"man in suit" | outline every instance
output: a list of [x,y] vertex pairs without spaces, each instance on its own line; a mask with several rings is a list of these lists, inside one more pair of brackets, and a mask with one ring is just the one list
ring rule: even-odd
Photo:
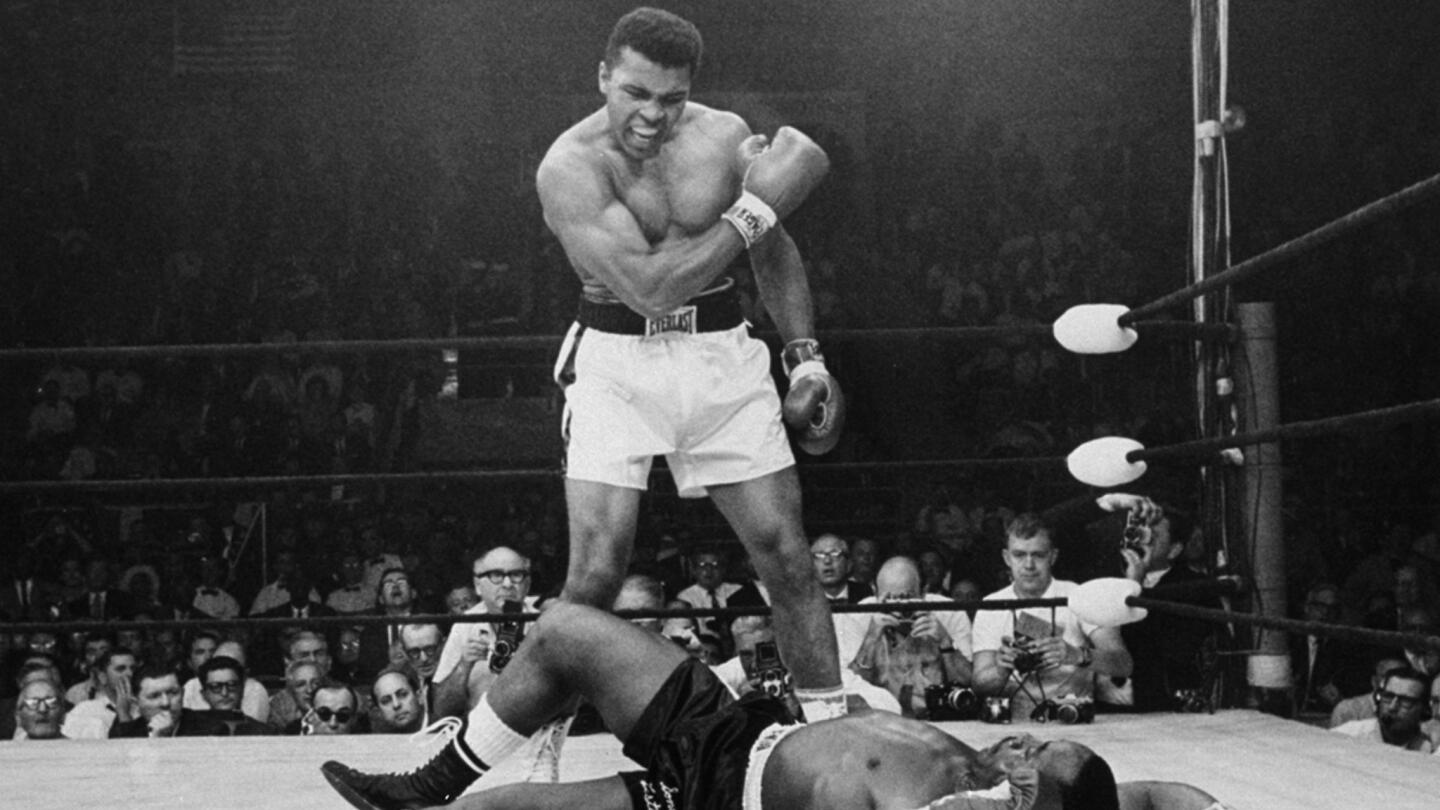
[[828,601],[839,603],[855,604],[866,598],[874,596],[873,588],[867,584],[850,580],[851,568],[849,542],[836,534],[822,534],[813,541],[810,548],[813,568]]
[[[335,610],[319,601],[308,577],[304,572],[296,567],[287,577],[286,601],[257,614],[257,618],[274,618],[295,619],[297,624],[284,626],[272,631],[263,633],[255,646],[257,656],[251,667],[252,671],[266,676],[277,677],[284,673],[284,655],[294,634],[304,628],[308,619],[338,615]],[[333,649],[336,645],[335,634],[326,632],[326,640]]]
[[[1351,647],[1336,639],[1311,635],[1291,634],[1291,668],[1296,685],[1296,712],[1331,712],[1336,704],[1344,698],[1367,691],[1366,668]],[[1340,621],[1342,605],[1340,587],[1330,582],[1318,582],[1308,589],[1302,611],[1306,621],[1336,623]]]
[[12,621],[40,621],[57,618],[63,598],[58,584],[37,576],[34,551],[22,545],[13,555],[9,555],[9,575],[0,581],[0,618]]
[[113,571],[109,560],[98,557],[91,560],[87,568],[86,581],[86,594],[68,603],[67,609],[71,618],[102,620],[127,620],[133,618],[135,612],[132,598],[128,593],[113,587]]
[[[1122,638],[1135,663],[1131,677],[1134,707],[1137,711],[1196,710],[1208,708],[1209,690],[1214,673],[1218,626],[1201,620],[1153,612],[1144,620],[1121,628]],[[1181,563],[1192,524],[1176,510],[1163,510],[1151,503],[1147,512],[1154,515],[1149,521],[1128,527],[1121,544],[1126,577],[1140,583],[1145,590],[1208,579]],[[1214,608],[1222,607],[1215,596],[1180,595],[1174,599],[1181,603]]]

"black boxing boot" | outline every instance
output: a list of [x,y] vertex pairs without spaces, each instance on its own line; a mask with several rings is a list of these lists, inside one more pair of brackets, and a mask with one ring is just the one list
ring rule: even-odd
[[461,735],[456,735],[425,765],[404,774],[367,774],[335,761],[328,761],[322,765],[321,771],[333,787],[353,806],[362,810],[404,810],[449,804],[457,798],[488,769],[466,746]]

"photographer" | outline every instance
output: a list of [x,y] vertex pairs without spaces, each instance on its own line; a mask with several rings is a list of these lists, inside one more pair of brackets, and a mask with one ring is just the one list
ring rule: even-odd
[[[782,697],[794,712],[800,707],[793,697],[793,685],[776,647],[772,619],[768,616],[741,616],[731,621],[730,630],[735,642],[735,656],[709,668],[738,698],[758,689]],[[899,714],[902,709],[890,692],[867,682],[850,670],[842,670],[842,683],[849,710],[854,713],[867,708]]]
[[[1010,700],[1010,717],[1017,722],[1071,719],[1052,710],[1064,704],[1076,704],[1091,712],[1096,676],[1129,677],[1133,664],[1117,628],[1103,628],[1081,622],[1066,606],[1054,608],[1029,608],[1021,610],[981,610],[974,623],[974,681],[977,692]],[[1035,514],[1021,514],[1006,526],[1006,545],[1002,555],[1012,578],[1011,586],[986,596],[986,600],[1065,598],[1077,586],[1074,582],[1054,579],[1052,569],[1059,555],[1053,539],[1051,525]]]
[[[971,685],[970,641],[971,631],[969,619],[963,611],[928,611],[916,613],[869,613],[869,623],[851,668],[868,682],[888,690],[899,701],[903,715],[928,719],[964,719],[970,708],[979,706],[973,694],[968,697],[960,692]],[[916,601],[948,601],[943,596],[921,593],[921,576],[917,562],[907,557],[896,556],[889,559],[880,568],[876,582],[878,596],[866,598],[861,604]],[[955,701],[935,703],[933,687],[953,688]]]
[[[1134,709],[1142,712],[1176,710],[1200,711],[1209,708],[1209,695],[1214,678],[1217,626],[1206,621],[1153,611],[1145,620],[1121,628],[1122,637],[1135,662],[1130,682]],[[1112,493],[1106,496],[1128,515],[1119,550],[1125,564],[1125,576],[1143,585],[1142,595],[1154,588],[1207,579],[1180,563],[1193,527],[1192,523],[1175,510],[1166,511],[1149,499],[1141,496]],[[1173,601],[1211,608],[1221,607],[1218,597],[1176,595]]]

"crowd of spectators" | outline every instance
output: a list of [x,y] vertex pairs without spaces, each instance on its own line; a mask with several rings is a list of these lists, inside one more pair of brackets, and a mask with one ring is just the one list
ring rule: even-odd
[[[534,610],[556,594],[564,567],[535,540],[541,513],[493,525],[469,524],[414,508],[334,522],[313,504],[268,559],[268,576],[247,579],[231,568],[218,531],[196,548],[177,547],[152,558],[143,550],[110,548],[59,517],[9,559],[0,586],[0,621],[101,620],[104,630],[1,631],[0,739],[413,732],[443,716],[463,716],[483,694],[524,632],[524,623],[455,623],[454,616]],[[1204,711],[1227,699],[1223,653],[1238,644],[1227,627],[1158,614],[1119,629],[1090,625],[1067,609],[913,609],[913,603],[1065,596],[1081,582],[1101,576],[1128,577],[1146,589],[1211,578],[1220,571],[1193,516],[1145,497],[1118,493],[1073,498],[1039,512],[964,504],[936,485],[936,496],[918,510],[913,529],[888,538],[822,532],[811,543],[814,572],[831,602],[853,604],[912,603],[904,610],[834,614],[848,699],[930,720],[1084,721],[1096,712]],[[1297,634],[1294,645],[1294,715],[1352,736],[1430,753],[1440,743],[1440,726],[1427,720],[1440,654],[1419,646],[1390,651]],[[1296,607],[1307,619],[1433,635],[1440,630],[1434,532],[1391,540],[1338,584],[1315,583]],[[638,555],[615,606],[616,610],[767,605],[770,598],[734,542],[691,542],[663,554],[653,547]],[[712,666],[737,691],[782,690],[786,681],[768,620],[749,617],[730,623],[689,619],[641,622]],[[1124,551],[1119,542],[1131,512],[1142,516],[1144,530]],[[197,619],[184,633],[137,624],[145,619]],[[272,624],[207,626],[204,621],[241,617],[292,620]],[[354,625],[310,625],[311,618],[362,616]],[[1215,604],[1216,596],[1200,593],[1196,604]]]
[[[0,225],[0,343],[8,347],[268,342],[284,348],[263,356],[6,362],[10,386],[0,394],[0,478],[11,480],[155,479],[416,471],[424,405],[448,397],[551,397],[545,358],[519,353],[471,367],[434,354],[326,353],[306,348],[317,341],[561,334],[573,313],[576,279],[542,225],[526,175],[474,143],[443,157],[421,131],[390,130],[340,139],[298,130],[199,145],[188,156],[136,148],[116,133],[56,140],[82,143],[62,159],[44,149],[7,151]],[[288,489],[164,512],[118,499],[103,508],[25,510],[7,501],[0,620],[111,620],[114,630],[96,633],[1,632],[0,732],[12,720],[28,737],[166,733],[330,733],[414,729],[434,715],[459,713],[482,687],[495,638],[488,625],[359,625],[330,632],[143,632],[127,625],[143,618],[382,616],[500,610],[506,588],[531,604],[558,591],[567,545],[558,493],[540,488],[457,493],[362,487],[324,495]],[[1045,160],[1024,133],[981,121],[955,139],[949,165],[876,180],[875,199],[796,222],[822,329],[1046,324],[1076,302],[1137,303],[1184,283],[1187,189],[1181,194],[1127,132],[1097,126],[1060,159]],[[880,408],[919,404],[929,444],[955,456],[1054,455],[1103,432],[1154,444],[1189,436],[1190,351],[1147,342],[1125,358],[1071,359],[1045,343],[1017,340],[951,349],[915,341],[878,364],[852,340],[826,347],[854,402],[852,459],[903,460]],[[1296,613],[1375,628],[1435,632],[1440,544],[1428,508],[1437,502],[1433,430],[1419,427],[1361,442],[1338,438],[1291,455],[1288,574]],[[1428,323],[1440,302],[1432,208],[1314,256],[1303,292],[1277,281],[1262,292],[1281,302],[1288,410],[1302,416],[1435,396],[1440,362]],[[1036,492],[979,476],[910,489],[877,531],[816,532],[816,574],[835,599],[976,598],[1013,587],[1009,528],[1035,504]],[[971,614],[840,622],[849,687],[925,717],[937,707],[924,699],[930,686],[995,690],[996,668],[1015,657],[1013,628],[997,634]],[[1422,711],[1439,665],[1419,650],[1396,651],[1394,658],[1296,637],[1297,711],[1357,721]],[[660,583],[663,603],[708,607],[768,602],[734,543],[701,544],[707,529],[665,502],[641,529],[636,571]],[[1417,151],[1385,150],[1383,139],[1415,140],[1415,131],[1354,127],[1357,176],[1328,205],[1310,188],[1309,208],[1236,223],[1237,254],[1253,254],[1400,185]],[[1219,572],[1214,539],[1172,528],[1171,544],[1138,567],[1082,533],[1068,533],[1057,569],[1067,579]],[[1097,667],[1090,697],[1114,710],[1145,704],[1152,633],[1121,637],[1134,669],[1123,676],[1114,641],[1065,624],[1055,667]],[[754,663],[769,627],[679,621],[656,628],[714,664],[740,660],[737,689],[764,682]],[[743,269],[749,319],[762,330],[770,324]],[[892,367],[908,368],[924,384],[886,385]],[[1337,356],[1353,371],[1343,387],[1330,379]],[[1196,685],[1151,694],[1151,709]],[[923,172],[961,181],[912,183]]]

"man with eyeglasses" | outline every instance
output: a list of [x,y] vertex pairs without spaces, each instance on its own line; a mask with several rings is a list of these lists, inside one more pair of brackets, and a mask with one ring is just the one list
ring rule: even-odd
[[[255,679],[246,677],[236,710],[257,721],[266,722],[269,716],[270,697],[264,685]],[[214,707],[203,689],[203,682],[197,669],[196,676],[186,681],[183,686],[185,708],[193,710],[203,710]],[[219,657],[232,659],[248,672],[249,670],[245,646],[236,640],[225,640],[215,647],[213,653],[206,661]],[[203,662],[199,668],[205,667]]]
[[[201,666],[197,676],[201,689],[201,695],[209,709],[193,711],[199,721],[225,728],[214,733],[219,736],[265,735],[276,733],[272,727],[241,712],[242,697],[245,691],[247,682],[245,666],[238,659],[218,654]],[[268,717],[268,702],[265,710]]]
[[811,543],[810,552],[816,576],[827,599],[833,603],[855,604],[875,594],[871,586],[850,580],[851,566],[849,542],[835,534],[822,534]]
[[[472,622],[455,624],[447,636],[431,677],[435,692],[432,705],[436,716],[463,716],[477,703],[496,675],[489,666],[476,666],[489,661],[495,637],[495,624]],[[536,599],[530,596],[532,580],[530,560],[513,549],[501,545],[480,555],[472,561],[472,581],[480,601],[467,611],[467,615],[501,613],[507,601],[523,603],[526,613],[535,610]]]
[[1427,754],[1436,752],[1437,741],[1428,736],[1421,725],[1430,718],[1431,678],[1409,667],[1405,667],[1390,672],[1373,695],[1376,712],[1375,718],[1353,721],[1332,729],[1333,732]]
[[16,702],[14,714],[16,729],[13,740],[43,740],[65,738],[61,731],[68,708],[55,682],[44,678],[37,678],[23,685]]
[[[693,583],[679,592],[677,598],[693,608],[721,608],[729,606],[729,600],[742,586],[736,583],[725,581],[726,572],[723,555],[713,549],[701,549],[691,556],[690,567]],[[727,651],[731,646],[728,636],[728,626],[710,617],[696,618],[697,631],[720,637]]]
[[1387,655],[1376,660],[1368,691],[1341,700],[1332,710],[1328,727],[1333,729],[1351,721],[1371,718],[1375,717],[1375,703],[1373,699],[1374,691],[1378,690],[1390,672],[1404,668],[1407,664],[1403,657]]

